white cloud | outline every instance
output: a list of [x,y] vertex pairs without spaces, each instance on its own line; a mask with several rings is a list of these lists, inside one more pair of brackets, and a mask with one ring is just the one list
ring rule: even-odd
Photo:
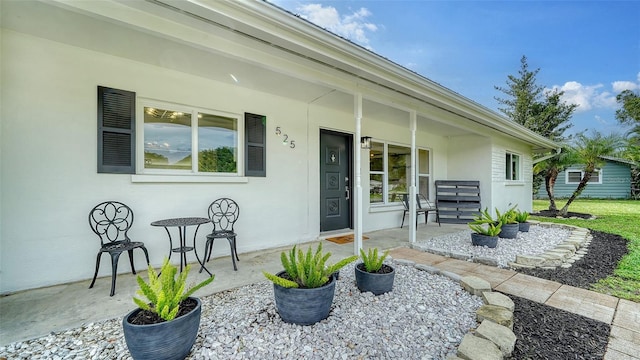
[[640,84],[629,81],[616,81],[612,83],[612,87],[614,91],[614,92],[619,93],[625,90],[635,90],[640,89]]
[[606,90],[602,84],[588,85],[584,85],[575,81],[570,81],[562,85],[555,85],[550,89],[544,89],[547,91],[564,91],[562,98],[566,103],[578,105],[577,112],[583,112],[600,108],[613,109],[617,108],[616,95],[622,91],[628,89],[633,90],[640,89],[640,83],[635,83],[631,81],[616,81],[611,83],[611,91]]
[[373,14],[367,9],[363,7],[349,15],[341,15],[337,9],[331,6],[324,6],[320,4],[307,4],[297,8],[301,17],[311,22],[336,34],[353,41],[367,48],[371,49],[367,35],[369,33],[377,31],[378,27],[374,24],[366,21],[367,18]]

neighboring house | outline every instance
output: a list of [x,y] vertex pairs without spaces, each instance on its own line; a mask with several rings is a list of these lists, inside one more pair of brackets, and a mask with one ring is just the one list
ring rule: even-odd
[[[586,186],[578,198],[626,199],[631,198],[631,168],[633,162],[623,159],[606,156],[600,157],[605,161],[605,165],[601,168],[596,169]],[[569,198],[576,189],[584,174],[584,166],[578,165],[574,165],[559,174],[554,187],[554,197],[559,198]],[[538,191],[537,198],[548,199],[548,195],[543,184]]]
[[[420,191],[432,199],[435,180],[480,180],[482,207],[505,209],[514,203],[526,211],[531,209],[532,155],[556,149],[556,144],[450,90],[277,7],[261,1],[48,1],[1,1],[1,69],[0,294],[92,278],[98,243],[87,222],[88,211],[100,201],[117,200],[127,203],[136,215],[130,237],[147,245],[153,265],[160,265],[169,248],[164,229],[149,226],[155,220],[180,216],[206,216],[208,206],[215,198],[230,197],[237,201],[241,210],[237,224],[239,254],[315,240],[331,231],[370,231],[400,226],[403,210],[400,193]],[[371,150],[360,149],[360,137],[371,137]],[[109,260],[103,260],[100,276],[110,275]],[[228,255],[228,247],[216,246],[214,256]],[[199,242],[211,227],[200,228]],[[143,257],[137,252],[136,263],[142,269]],[[121,258],[120,271],[131,271]],[[412,223],[409,240],[416,239]]]

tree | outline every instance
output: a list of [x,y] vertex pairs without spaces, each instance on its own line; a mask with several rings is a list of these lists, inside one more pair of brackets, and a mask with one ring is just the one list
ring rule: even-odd
[[555,202],[554,187],[559,174],[571,165],[576,164],[576,156],[570,147],[564,146],[560,153],[543,161],[536,163],[533,170],[535,175],[542,175],[549,201],[549,205],[548,210],[553,211],[557,211],[557,206]]
[[512,120],[531,129],[529,126],[531,121],[533,104],[539,102],[544,89],[544,87],[536,84],[536,77],[540,69],[529,71],[526,56],[522,56],[520,61],[521,65],[519,72],[518,70],[519,77],[512,75],[508,75],[507,82],[507,87],[494,86],[495,89],[509,96],[507,99],[493,97],[505,107],[499,109],[502,113]]
[[[536,84],[536,77],[540,69],[532,71],[529,70],[526,56],[522,56],[520,69],[518,73],[519,77],[512,75],[508,76],[506,87],[495,86],[496,89],[509,96],[505,99],[496,97],[495,99],[505,107],[498,109],[510,119],[551,140],[559,142],[565,141],[564,132],[572,126],[570,119],[578,105],[564,103],[561,98],[564,93],[556,90],[550,91],[545,91],[543,86]],[[533,186],[533,194],[537,193],[543,180],[548,193],[551,188],[549,210],[555,210],[556,208],[553,196],[553,187],[559,171],[571,164],[565,164],[569,158],[557,162],[551,159],[537,164],[537,171],[534,171]],[[544,166],[551,166],[546,170]]]
[[640,199],[640,93],[629,90],[625,90],[616,96],[616,100],[620,104],[621,108],[616,111],[616,117],[621,124],[633,124],[632,128],[627,133],[627,144],[621,156],[636,163],[631,169],[632,177],[632,197],[636,199]]
[[582,133],[577,135],[572,149],[577,157],[578,162],[584,165],[583,171],[583,175],[576,189],[566,203],[563,208],[559,211],[559,215],[566,216],[570,205],[582,192],[587,185],[595,169],[604,166],[605,160],[600,157],[605,156],[612,155],[623,146],[623,140],[619,135],[613,134],[605,136],[594,130],[591,136],[587,136]]
[[640,93],[629,90],[625,90],[616,96],[617,101],[622,107],[616,111],[616,118],[623,124],[628,123],[626,124],[640,123]]

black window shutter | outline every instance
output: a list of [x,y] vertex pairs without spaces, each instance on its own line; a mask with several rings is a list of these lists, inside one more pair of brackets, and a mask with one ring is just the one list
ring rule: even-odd
[[248,113],[245,113],[245,141],[246,145],[245,150],[245,176],[262,177],[266,177],[266,116]]
[[98,86],[98,173],[108,173],[135,174],[135,92],[128,91]]

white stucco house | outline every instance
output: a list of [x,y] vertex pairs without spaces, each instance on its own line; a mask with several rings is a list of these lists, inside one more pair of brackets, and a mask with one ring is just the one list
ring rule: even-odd
[[[356,233],[400,226],[403,210],[398,194],[419,192],[433,198],[435,180],[480,180],[482,207],[505,208],[511,203],[530,211],[532,154],[554,150],[558,145],[504,118],[494,112],[434,82],[266,2],[225,0],[85,1],[1,1],[0,294],[92,278],[99,243],[87,224],[88,211],[104,200],[120,200],[136,212],[131,237],[146,244],[153,264],[158,266],[167,252],[166,233],[149,225],[155,220],[179,216],[206,216],[208,205],[218,197],[234,198],[242,212],[237,225],[239,253],[311,241],[330,231],[350,230]],[[361,149],[360,138],[371,137],[371,149]],[[100,276],[110,275],[109,261],[103,260]],[[228,255],[228,248],[219,245],[214,256]],[[141,253],[136,253],[136,265],[145,264]],[[415,222],[412,227],[409,236],[415,239]]]

